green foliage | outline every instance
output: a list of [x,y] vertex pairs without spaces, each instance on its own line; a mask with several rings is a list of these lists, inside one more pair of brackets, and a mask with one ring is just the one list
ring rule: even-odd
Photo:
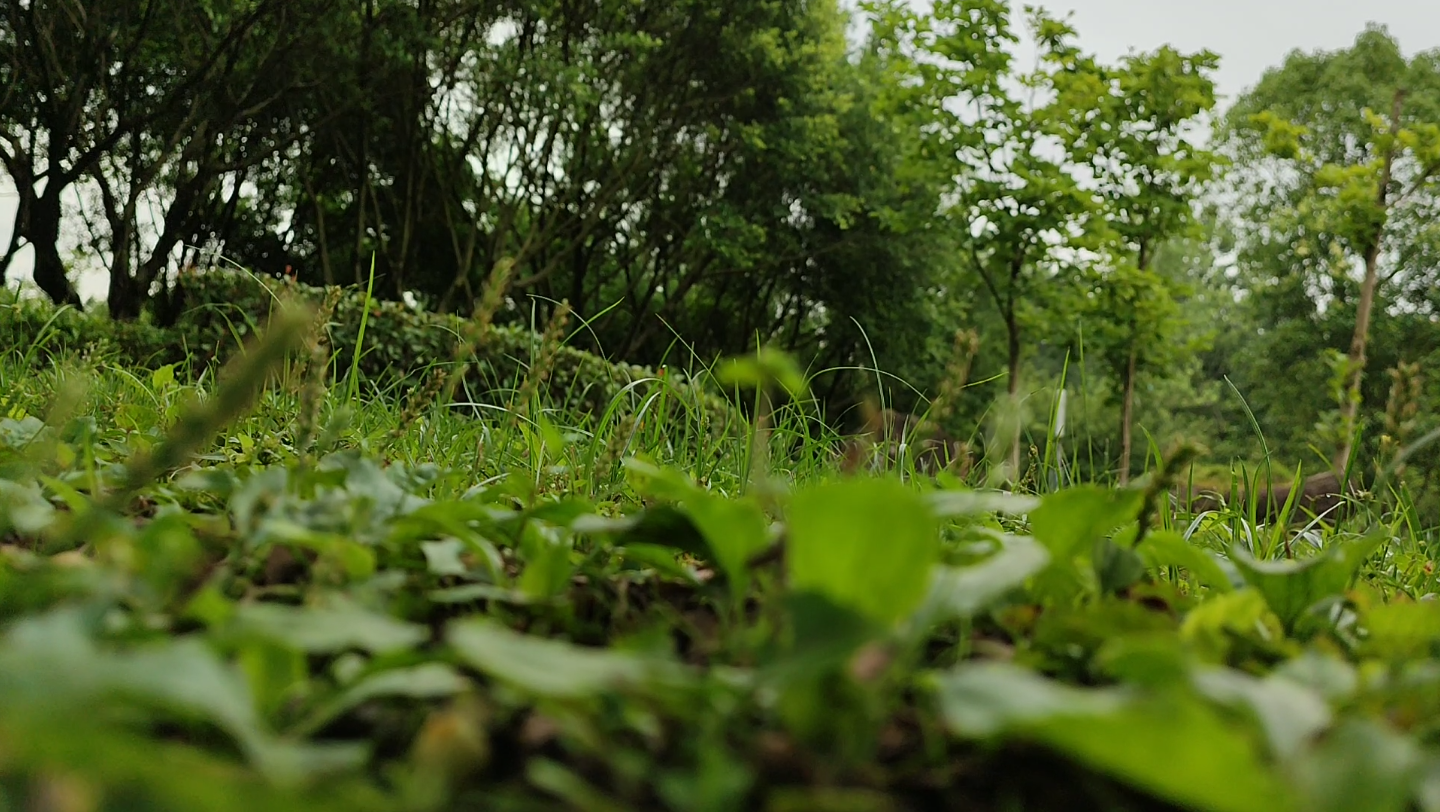
[[1216,810],[1265,810],[1294,807],[1283,783],[1267,772],[1251,740],[1224,724],[1215,711],[1181,694],[1146,697],[1115,689],[1078,689],[1053,683],[1024,669],[996,664],[963,667],[936,679],[947,724],[960,735],[982,738],[1005,734],[1042,743],[1098,770],[1129,780],[1180,806]]
[[[895,78],[846,48],[850,15],[836,2],[613,0],[576,6],[536,0],[499,6],[478,0],[230,3],[193,15],[182,5],[84,0],[68,5],[45,2],[0,13],[0,80],[13,91],[0,96],[0,151],[26,205],[16,235],[40,252],[40,281],[57,302],[76,299],[62,260],[61,222],[82,213],[109,275],[108,307],[117,318],[138,318],[153,296],[162,299],[173,273],[207,265],[218,255],[267,277],[289,275],[314,286],[365,284],[382,301],[414,299],[433,312],[471,312],[493,267],[507,262],[515,268],[516,300],[504,315],[511,321],[531,310],[544,323],[565,300],[586,327],[569,338],[577,347],[655,366],[681,352],[708,361],[778,339],[832,373],[827,399],[843,406],[854,397],[861,364],[904,365],[948,327],[925,318],[943,250],[928,222],[941,192],[937,180],[914,170],[918,147]],[[81,182],[104,187],[99,199],[75,211],[61,196]],[[50,143],[72,143],[78,152],[46,168]],[[18,239],[0,255],[0,276],[22,244]],[[141,212],[158,210],[155,234]]]
[[[1037,68],[1029,74],[1012,74],[1013,46],[1018,40],[1004,3],[938,3],[932,16],[924,17],[900,3],[872,3],[876,44],[889,58],[890,68],[914,88],[911,101],[928,116],[922,123],[930,171],[948,179],[942,215],[959,258],[958,269],[981,283],[1005,330],[1011,394],[1017,391],[1022,327],[1048,321],[1041,315],[1057,303],[1052,293],[1070,277],[1069,249],[1098,248],[1103,222],[1095,195],[1082,187],[1074,170],[1089,159],[1083,124],[1104,91],[1099,65],[1073,45],[1074,31],[1066,24],[1031,9],[1030,28],[1042,48]],[[963,278],[945,280],[948,287],[969,287]]]
[[[173,307],[179,314],[169,328],[142,322],[109,322],[77,313],[21,303],[0,308],[0,335],[9,347],[25,347],[27,356],[39,365],[79,353],[128,365],[182,364],[196,372],[227,359],[268,322],[282,295],[294,295],[318,308],[323,304],[328,291],[295,284],[273,284],[243,273],[215,272],[181,277]],[[364,290],[340,294],[326,330],[333,355],[327,364],[335,371],[357,370],[369,388],[387,390],[398,384],[419,385],[438,369],[448,370],[464,324],[459,318],[436,316],[396,302],[371,301],[367,312]],[[663,375],[639,366],[613,363],[581,350],[561,346],[551,360],[547,381],[549,401],[574,410],[602,416],[619,400],[632,411],[656,411],[656,419],[664,419],[662,409],[697,408],[720,429],[734,416],[722,398],[687,380],[684,371],[666,368]],[[496,327],[486,334],[467,370],[466,391],[473,402],[506,409],[535,362],[540,351],[540,335],[520,327]],[[355,348],[364,321],[365,344],[357,355]]]
[[[815,591],[882,624],[893,624],[911,614],[925,598],[932,569],[939,556],[935,521],[924,501],[894,480],[844,482],[814,488],[792,497],[788,518],[787,569],[789,587],[801,592]],[[882,536],[888,540],[882,548],[873,541]]]
[[[1245,380],[1282,382],[1283,370],[1305,364],[1306,391],[1253,385],[1258,411],[1281,435],[1279,444],[1298,451],[1299,437],[1321,421],[1341,451],[1349,447],[1365,412],[1379,412],[1386,396],[1382,378],[1374,373],[1431,353],[1433,331],[1411,321],[1410,311],[1430,312],[1429,296],[1417,291],[1434,285],[1434,230],[1415,225],[1432,220],[1436,202],[1436,137],[1440,120],[1440,74],[1434,52],[1406,58],[1392,35],[1372,25],[1346,50],[1291,54],[1283,65],[1270,71],[1227,112],[1221,128],[1224,147],[1238,167],[1226,179],[1239,204],[1234,213],[1243,285],[1254,294],[1249,306],[1256,329],[1247,339],[1255,351],[1242,362]],[[1347,351],[1349,358],[1337,417],[1329,416],[1332,400],[1323,385],[1325,350]]]
[[[628,482],[608,479],[569,442],[547,452],[523,428],[441,412],[419,432],[388,402],[336,396],[312,453],[293,448],[296,396],[266,386],[295,323],[287,314],[205,394],[169,366],[150,371],[102,365],[86,374],[90,395],[71,386],[75,376],[37,375],[19,348],[0,364],[8,393],[0,423],[0,788],[7,802],[63,791],[97,808],[229,808],[258,799],[277,808],[441,809],[487,800],[513,807],[736,809],[842,804],[1109,808],[1118,796],[1144,807],[1228,810],[1344,807],[1362,797],[1395,809],[1429,797],[1434,666],[1440,626],[1418,594],[1436,583],[1407,563],[1423,548],[1403,533],[1330,530],[1320,550],[1295,539],[1295,561],[1256,561],[1214,521],[1187,535],[1160,527],[1136,539],[1145,491],[1082,486],[1037,497],[885,477],[837,478],[833,470],[733,496],[753,477],[743,443],[728,445],[718,468],[662,447],[685,436],[684,413],[641,450],[672,465],[627,458]],[[553,406],[551,424],[564,437],[589,416]],[[238,437],[270,438],[268,461]],[[1035,780],[1035,753],[1045,753],[1048,780]],[[489,449],[483,461],[465,451],[481,436]],[[775,355],[760,379],[792,367]],[[1371,679],[1389,667],[1405,679]]]
[[[94,180],[90,233],[110,264],[112,321],[10,297],[0,300],[0,808],[593,809],[1440,809],[1440,617],[1436,617],[1434,380],[1440,132],[1436,54],[1407,57],[1377,28],[1342,52],[1292,55],[1227,112],[1214,153],[1192,139],[1214,102],[1215,55],[1162,49],[1105,63],[1086,53],[1069,21],[1026,10],[1037,62],[1017,64],[1021,28],[999,0],[861,3],[854,19],[833,2],[490,4],[467,0],[207,4],[195,14],[127,3],[36,3],[0,11],[0,137],[48,293],[71,301],[55,252],[59,192]],[[841,413],[861,397],[933,415],[985,462],[931,478],[836,471]],[[1360,456],[1400,462],[1338,522],[1304,522],[1293,490],[1280,511],[1256,510],[1257,479],[1296,479],[1387,398],[1383,431]],[[1202,438],[1218,458],[1177,486],[1169,441]],[[1167,497],[1188,485],[1227,494],[1233,478],[1248,497],[1177,510]],[[202,249],[221,249],[258,274],[193,270]],[[1106,485],[1116,458],[1156,469],[1131,488]],[[140,199],[162,206],[156,233],[134,229]],[[1198,208],[1215,180],[1233,207]]]
[[[107,306],[115,317],[137,318],[174,253],[188,242],[198,248],[223,218],[234,221],[238,202],[229,188],[274,163],[293,141],[296,112],[308,90],[326,77],[322,54],[337,5],[327,0],[298,0],[286,3],[212,2],[198,8],[189,2],[80,2],[9,5],[0,14],[0,79],[8,89],[0,98],[0,160],[26,214],[17,217],[13,237],[0,259],[0,279],[23,244],[33,249],[35,282],[57,303],[81,305],[62,257],[62,235],[76,212],[66,198],[83,186],[100,199],[82,206],[108,256],[102,266],[109,276]],[[140,211],[148,209],[153,219],[143,223]]]

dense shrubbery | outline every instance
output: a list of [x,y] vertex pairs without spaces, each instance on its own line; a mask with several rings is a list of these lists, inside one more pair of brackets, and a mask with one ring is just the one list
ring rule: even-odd
[[[837,477],[833,465],[794,471],[762,431],[701,447],[692,413],[637,434],[624,420],[575,431],[589,417],[557,410],[558,443],[513,422],[490,424],[434,410],[420,426],[380,398],[354,401],[334,389],[312,432],[301,395],[260,384],[284,372],[283,349],[303,343],[304,325],[289,312],[202,400],[167,367],[150,374],[105,363],[86,377],[36,374],[21,345],[0,357],[0,808],[232,810],[647,809],[665,810],[1188,809],[1240,812],[1439,809],[1440,753],[1434,746],[1440,634],[1428,537],[1363,506],[1346,525],[1286,533],[1287,514],[1260,530],[1242,508],[1193,517],[1168,511],[1162,490],[1181,462],[1148,488],[1079,487],[1019,495],[888,477]],[[114,358],[185,331],[141,327],[94,350]],[[54,346],[76,349],[94,323],[58,316]],[[753,381],[791,368],[769,355],[751,366]]]
[[[47,363],[59,355],[79,354],[143,368],[197,362],[202,366],[225,361],[264,324],[281,297],[295,296],[330,314],[328,331],[336,377],[343,377],[351,367],[366,300],[364,289],[325,289],[234,272],[216,271],[181,276],[168,306],[156,319],[137,322],[113,321],[23,301],[0,307],[0,346],[19,348],[35,363]],[[721,425],[733,415],[726,400],[681,370],[666,369],[662,371],[610,361],[579,349],[556,347],[547,369],[545,403],[569,411],[599,415],[616,405],[632,411],[662,390],[676,396],[663,399],[669,409],[680,403],[702,410]],[[464,324],[460,318],[429,313],[393,301],[371,300],[359,366],[364,379],[380,387],[422,385],[428,372],[453,362]],[[475,402],[505,406],[526,377],[541,347],[542,335],[515,326],[492,326],[471,357],[465,385]]]

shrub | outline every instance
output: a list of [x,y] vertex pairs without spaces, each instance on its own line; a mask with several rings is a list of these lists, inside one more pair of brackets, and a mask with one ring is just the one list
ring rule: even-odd
[[151,368],[184,361],[186,354],[177,334],[146,321],[116,322],[82,313],[70,307],[57,308],[48,304],[31,300],[19,300],[0,304],[0,347],[27,357],[38,366],[50,365],[62,358],[80,356],[96,360],[113,360],[125,364]]
[[[165,312],[157,313],[155,321],[117,322],[33,303],[0,304],[0,346],[12,347],[43,364],[67,353],[106,357],[130,365],[151,367],[190,360],[196,370],[225,361],[251,335],[259,331],[283,296],[293,296],[319,306],[331,291],[284,280],[263,280],[248,273],[216,271],[181,276]],[[622,411],[634,411],[663,391],[664,417],[673,417],[681,407],[706,424],[722,427],[735,417],[727,401],[698,382],[668,370],[663,377],[649,368],[607,361],[591,353],[563,346],[557,350],[546,380],[546,404],[571,412],[599,415],[618,402]],[[358,368],[365,379],[385,389],[418,385],[439,366],[449,368],[464,324],[462,318],[419,311],[400,302],[372,300]],[[532,359],[538,356],[542,337],[526,328],[492,327],[471,359],[463,390],[479,402],[505,406],[529,372]],[[350,370],[365,304],[364,290],[341,290],[328,325],[334,372],[341,378]]]

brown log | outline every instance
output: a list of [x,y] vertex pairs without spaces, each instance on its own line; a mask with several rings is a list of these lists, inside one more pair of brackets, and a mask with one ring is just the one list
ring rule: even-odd
[[914,415],[887,408],[876,412],[862,432],[844,442],[842,467],[849,473],[867,465],[873,470],[882,464],[892,468],[898,466],[907,454],[914,453],[915,471],[932,476],[942,470],[951,469],[963,477],[972,463],[966,444],[956,439],[939,427]]
[[[1308,476],[1301,484],[1301,491],[1297,496],[1289,514],[1293,517],[1321,516],[1332,524],[1350,515],[1353,509],[1351,499],[1359,493],[1354,483],[1342,488],[1340,479],[1334,472],[1327,471]],[[1226,498],[1216,490],[1198,489],[1189,495],[1189,511],[1197,514],[1221,509],[1223,504],[1227,504],[1242,512],[1247,511],[1250,502],[1248,493],[1242,490],[1239,495]],[[1256,498],[1255,517],[1257,522],[1265,523],[1277,517],[1289,498],[1293,485],[1287,481],[1259,491]],[[1182,508],[1187,501],[1185,491],[1182,487],[1175,495]]]

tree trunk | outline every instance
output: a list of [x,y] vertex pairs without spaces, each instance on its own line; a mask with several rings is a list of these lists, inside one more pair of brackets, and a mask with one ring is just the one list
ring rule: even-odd
[[112,240],[107,301],[107,310],[112,319],[129,320],[138,317],[141,303],[138,281],[134,276],[131,269],[132,234],[128,224],[133,221],[128,216],[111,218]]
[[133,320],[139,317],[145,297],[140,289],[139,281],[127,271],[116,271],[112,270],[108,290],[107,307],[111,318],[117,320]]
[[[117,272],[112,272],[109,308],[111,319],[136,319],[151,301],[151,288],[167,265],[174,250],[181,242],[182,235],[196,226],[196,211],[201,201],[209,196],[212,187],[216,182],[203,164],[199,172],[179,184],[174,197],[166,211],[161,232],[155,244],[142,262],[138,256],[122,268],[125,278],[117,288]],[[133,273],[128,269],[132,261],[136,265]],[[243,181],[243,173],[237,180],[237,188]]]
[[1385,156],[1376,198],[1376,205],[1381,217],[1365,253],[1365,274],[1357,305],[1356,324],[1348,356],[1349,367],[1344,400],[1341,405],[1341,443],[1333,464],[1337,472],[1345,472],[1353,449],[1360,403],[1360,389],[1367,357],[1369,330],[1379,279],[1379,259],[1385,234],[1385,224],[1388,213],[1388,192],[1391,181],[1405,94],[1404,89],[1396,91],[1393,101],[1390,128],[1391,143]]
[[1014,422],[1009,458],[1012,478],[1018,483],[1020,476],[1020,463],[1021,423],[1019,415],[1019,403],[1018,398],[1021,349],[1019,325],[1013,315],[1006,319],[1008,359],[1008,389],[1009,401],[1007,408],[1015,410],[1015,414],[1011,416]]
[[58,249],[62,209],[59,197],[59,188],[53,189],[47,188],[45,194],[36,200],[33,208],[29,214],[25,236],[34,249],[34,281],[55,304],[71,305],[78,309],[84,309],[79,296],[67,278],[65,266]]
[[1119,483],[1123,486],[1129,483],[1132,453],[1132,432],[1134,392],[1136,376],[1137,354],[1133,345],[1128,360],[1123,389],[1121,439],[1121,458],[1119,472]]

